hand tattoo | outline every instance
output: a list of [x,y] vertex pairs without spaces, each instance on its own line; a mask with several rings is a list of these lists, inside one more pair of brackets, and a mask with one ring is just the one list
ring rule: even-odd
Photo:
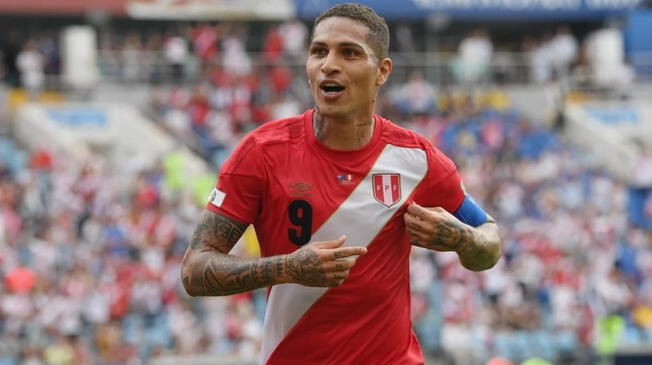
[[287,262],[287,268],[288,274],[294,281],[303,285],[311,286],[322,285],[326,279],[325,275],[321,270],[321,261],[315,252],[314,252],[308,247],[304,247],[298,251],[293,255],[289,256]]

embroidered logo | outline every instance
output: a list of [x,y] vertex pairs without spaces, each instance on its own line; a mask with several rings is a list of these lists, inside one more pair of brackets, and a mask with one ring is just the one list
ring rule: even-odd
[[288,185],[288,186],[294,190],[291,194],[294,196],[308,196],[311,194],[307,191],[309,191],[313,189],[312,185],[306,182],[299,181]]
[[374,198],[379,202],[389,208],[401,200],[401,187],[400,174],[374,174],[372,177],[373,190]]
[[304,182],[298,181],[300,182],[297,182],[290,184],[290,187],[297,191],[302,192],[304,192],[313,188],[311,184]]

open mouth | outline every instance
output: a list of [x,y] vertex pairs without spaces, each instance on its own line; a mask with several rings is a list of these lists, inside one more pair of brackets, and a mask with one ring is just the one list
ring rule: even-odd
[[343,91],[345,88],[344,86],[332,84],[325,84],[320,87],[324,92],[329,93],[335,93]]

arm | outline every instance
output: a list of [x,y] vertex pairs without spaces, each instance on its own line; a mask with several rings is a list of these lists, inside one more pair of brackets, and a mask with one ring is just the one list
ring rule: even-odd
[[313,242],[290,254],[247,260],[228,254],[246,229],[246,224],[206,210],[202,214],[182,262],[182,283],[190,296],[218,296],[235,294],[283,283],[295,283],[308,286],[337,286],[342,284],[356,260],[356,255],[363,255],[367,248],[353,247],[341,247],[345,240],[345,236],[333,241]]
[[463,266],[468,269],[474,271],[486,270],[494,266],[501,257],[501,239],[499,235],[498,227],[492,217],[488,217],[487,222],[477,227],[473,227],[462,222],[442,208],[424,208],[413,202],[408,208],[404,218],[407,232],[410,236],[411,242],[414,245],[438,251],[455,251],[458,255]]

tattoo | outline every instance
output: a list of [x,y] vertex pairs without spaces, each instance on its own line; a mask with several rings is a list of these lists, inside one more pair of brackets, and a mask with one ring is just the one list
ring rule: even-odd
[[228,295],[247,291],[276,284],[284,269],[283,258],[279,256],[254,260],[243,260],[227,254],[242,235],[248,225],[223,216],[206,211],[202,215],[195,231],[188,250],[183,258],[182,269],[182,281],[187,291],[192,295]]
[[[500,256],[500,239],[496,230],[494,233],[495,237],[487,239],[484,235],[475,229],[456,222],[446,221],[438,221],[436,227],[436,237],[429,242],[416,245],[430,249],[438,249],[453,250],[457,252],[463,265],[468,269],[477,271],[487,269],[494,266]],[[495,225],[492,220],[487,222]]]
[[221,215],[206,211],[201,214],[199,223],[193,235],[191,242],[191,248],[205,250],[216,250],[224,254],[228,253],[245,231],[247,225],[243,223],[228,218]]
[[318,256],[311,250],[303,248],[299,250],[296,254],[289,258],[288,257],[287,266],[288,275],[296,281],[304,285],[321,285],[325,280],[325,274],[320,270],[321,266],[321,262]]
[[280,266],[278,262],[282,260],[279,256],[246,263],[244,263],[230,256],[213,256],[208,260],[203,269],[203,279],[204,292],[214,295],[228,295],[238,293],[272,285],[276,279],[281,273],[277,271]]
[[315,135],[318,140],[322,140],[324,136],[324,120],[322,116],[318,113],[315,113],[313,127]]
[[439,221],[436,228],[437,234],[432,241],[427,243],[427,246],[438,247],[445,247],[451,250],[457,250],[462,247],[464,247],[464,243],[470,241],[473,237],[471,232],[464,226],[455,222],[447,221]]

